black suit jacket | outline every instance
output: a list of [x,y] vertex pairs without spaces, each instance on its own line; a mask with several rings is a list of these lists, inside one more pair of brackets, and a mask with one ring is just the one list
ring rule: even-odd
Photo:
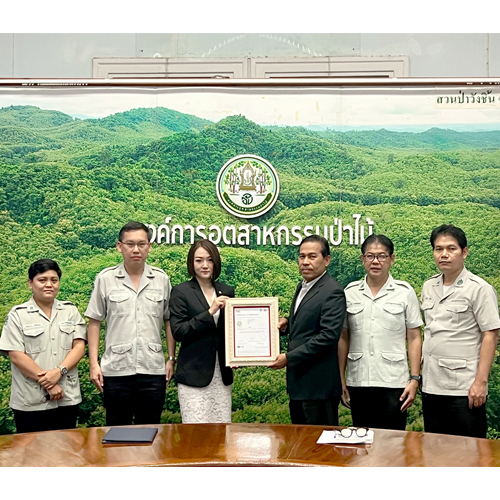
[[[211,382],[215,368],[216,353],[217,351],[224,385],[230,385],[233,381],[232,369],[225,366],[224,310],[221,309],[217,327],[213,318],[208,311],[209,305],[195,277],[172,288],[170,302],[170,322],[174,339],[181,343],[176,372],[176,382],[195,387],[206,387]],[[234,297],[234,289],[223,283],[215,282],[216,296],[223,295]]]
[[338,362],[337,348],[346,310],[346,299],[341,285],[326,272],[304,297],[294,314],[295,305],[301,285],[300,283],[297,289],[293,300],[285,334],[289,333],[289,342],[287,356],[287,390],[292,400],[323,400],[338,396],[342,393]]

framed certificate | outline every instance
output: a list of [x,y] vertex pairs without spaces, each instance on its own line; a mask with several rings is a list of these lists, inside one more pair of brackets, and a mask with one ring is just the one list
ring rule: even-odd
[[231,298],[226,300],[225,307],[225,332],[226,366],[265,366],[273,362],[280,352],[279,332],[278,327],[278,297],[270,298]]

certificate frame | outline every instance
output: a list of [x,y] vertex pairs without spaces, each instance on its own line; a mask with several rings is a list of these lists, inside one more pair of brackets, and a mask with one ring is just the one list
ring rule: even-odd
[[[226,366],[230,367],[249,366],[266,366],[274,362],[280,351],[280,339],[278,327],[279,310],[278,303],[278,297],[268,297],[264,298],[230,298],[226,300],[225,307],[225,340]],[[238,336],[237,317],[244,309],[252,310],[256,308],[263,314],[262,308],[268,311],[269,324],[268,327],[268,335],[269,349],[257,355],[245,355],[238,352],[236,338]]]

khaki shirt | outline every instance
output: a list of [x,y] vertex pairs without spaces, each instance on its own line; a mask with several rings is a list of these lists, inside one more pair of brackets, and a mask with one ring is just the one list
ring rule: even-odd
[[[0,341],[0,353],[6,355],[11,351],[25,352],[43,370],[53,369],[61,364],[71,349],[75,339],[87,340],[87,334],[86,323],[72,302],[55,300],[50,319],[43,313],[32,297],[30,300],[11,309],[4,324]],[[51,401],[41,402],[48,393],[38,382],[23,375],[15,365],[11,362],[12,380],[10,402],[10,407],[17,410],[28,411],[34,411],[52,409],[62,406],[76,405],[81,402],[80,387],[77,366],[71,370],[60,379],[59,383],[65,394],[63,399]]]
[[404,281],[394,280],[391,274],[375,298],[365,280],[350,283],[345,289],[347,304],[347,312],[344,327],[349,328],[349,351],[347,361],[346,385],[356,387],[373,387],[404,388],[409,380],[409,375],[406,346],[407,328],[415,328],[423,325],[417,297],[411,285]]
[[471,273],[465,267],[448,291],[443,296],[443,274],[436,275],[424,283],[421,296],[421,307],[425,317],[422,376],[422,390],[427,393],[441,395],[467,396],[477,372],[483,332],[500,328],[497,296],[494,288],[481,278]]
[[161,335],[163,322],[170,318],[168,305],[170,297],[171,286],[169,278],[164,271],[158,268],[146,265],[137,292],[123,264],[106,269],[99,273],[95,280],[94,287],[85,315],[98,321],[106,320],[105,349],[101,361],[101,369],[104,376],[123,376],[139,374],[165,375],[165,361]]

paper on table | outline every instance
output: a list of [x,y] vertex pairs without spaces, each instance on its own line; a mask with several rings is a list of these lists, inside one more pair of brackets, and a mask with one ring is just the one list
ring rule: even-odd
[[359,437],[355,434],[348,438],[342,436],[340,433],[333,430],[324,430],[321,435],[317,441],[317,444],[368,444],[373,442],[374,434],[374,430],[368,430],[367,435],[363,437]]

